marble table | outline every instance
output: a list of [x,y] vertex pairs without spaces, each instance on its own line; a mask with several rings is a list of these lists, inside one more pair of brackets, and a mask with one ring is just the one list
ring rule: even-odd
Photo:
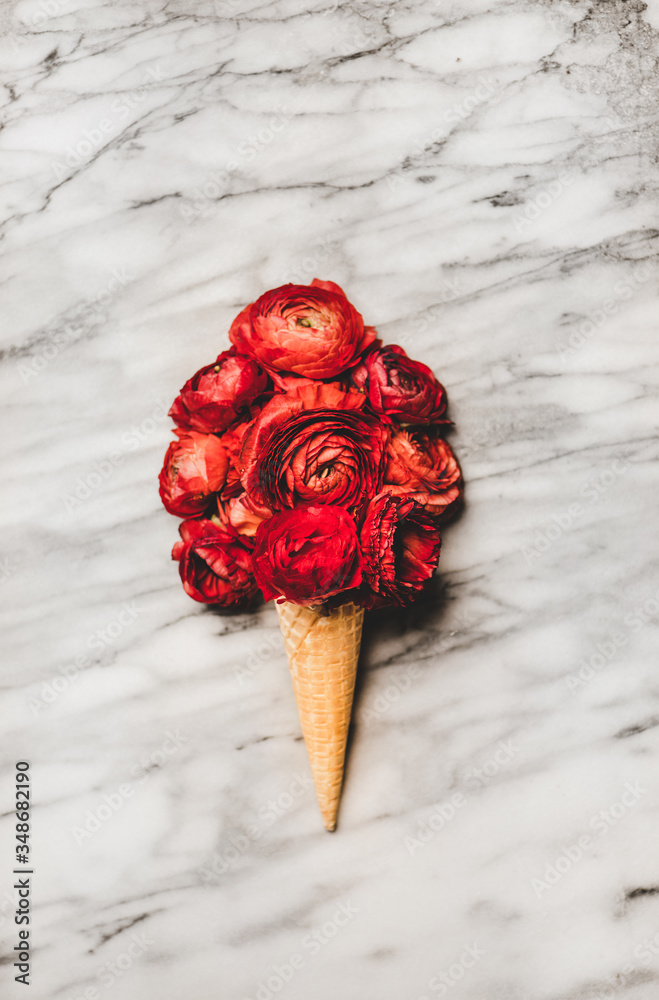
[[[657,775],[659,685],[652,657],[659,619],[656,498],[656,303],[659,4],[628,0],[313,3],[25,0],[3,5],[2,68],[2,511],[3,739],[0,934],[9,955],[17,944],[13,798],[15,760],[29,760],[32,778],[31,997],[37,1000],[415,1000],[449,995],[456,1000],[656,1000],[659,989],[659,879]],[[431,366],[446,386],[467,488],[465,514],[445,530],[440,569],[429,593],[411,611],[369,615],[338,831],[328,835],[320,823],[273,605],[223,618],[186,598],[169,555],[177,525],[159,504],[155,480],[171,430],[166,410],[186,376],[224,349],[233,316],[266,287],[316,277],[338,281],[379,333]],[[26,996],[9,958],[2,998]]]

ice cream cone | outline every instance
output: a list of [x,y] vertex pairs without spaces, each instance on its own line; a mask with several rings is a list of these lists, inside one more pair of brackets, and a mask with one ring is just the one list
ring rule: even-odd
[[345,754],[362,632],[363,610],[350,602],[324,614],[322,608],[308,608],[289,603],[277,604],[281,630],[287,654],[303,733],[308,752],[314,784],[323,821],[327,831],[335,829],[344,768]]

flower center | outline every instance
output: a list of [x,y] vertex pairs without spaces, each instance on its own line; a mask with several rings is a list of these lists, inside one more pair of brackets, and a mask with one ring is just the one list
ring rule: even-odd
[[414,380],[407,375],[409,374],[395,370],[396,382],[401,389],[407,392],[412,391],[415,387]]

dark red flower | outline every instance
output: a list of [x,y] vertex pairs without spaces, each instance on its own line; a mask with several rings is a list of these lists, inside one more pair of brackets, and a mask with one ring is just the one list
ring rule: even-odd
[[179,527],[182,541],[176,543],[172,551],[172,558],[179,561],[179,571],[185,592],[197,601],[235,610],[239,610],[249,604],[258,591],[252,568],[252,543],[228,526],[219,526],[208,519],[185,520]]
[[358,504],[380,491],[388,432],[379,419],[363,412],[364,397],[354,392],[344,392],[335,385],[321,384],[301,386],[296,392],[275,395],[265,406],[255,421],[242,450],[243,471],[242,482],[253,502],[274,510],[308,504],[331,504],[348,507]]
[[227,429],[221,437],[221,442],[227,453],[229,464],[225,484],[221,494],[223,498],[231,498],[239,496],[244,490],[241,480],[241,475],[244,465],[241,455],[246,436],[251,430],[254,424],[254,419],[250,414],[246,419],[235,423]]
[[355,523],[346,510],[340,507],[325,505],[299,508],[278,513],[261,524],[257,532],[253,563],[256,579],[266,599],[279,598],[304,606],[319,604],[329,597],[358,586],[362,579],[361,560]]
[[333,378],[355,363],[361,353],[375,338],[375,330],[364,326],[362,317],[354,308],[338,285],[313,279],[310,285],[287,284],[267,292],[240,313],[231,326],[229,337],[238,350],[254,358],[271,373],[290,373],[314,379]]
[[352,384],[367,392],[371,407],[378,413],[392,417],[402,422],[415,423],[438,422],[446,410],[446,394],[444,388],[437,380],[429,367],[408,357],[404,349],[396,345],[382,347],[378,342],[367,354],[351,375]]
[[414,500],[384,493],[370,501],[364,512],[362,526],[359,533],[362,555],[364,580],[369,587],[361,601],[368,608],[392,605],[406,605],[412,602],[432,575],[438,563],[441,544],[440,534],[435,522]]
[[389,493],[414,499],[421,504],[427,513],[435,515],[446,515],[453,512],[462,495],[462,482],[460,469],[456,458],[449,444],[445,441],[430,427],[394,431],[388,445],[388,459],[383,490]]
[[176,430],[178,439],[170,444],[159,478],[161,501],[169,512],[181,517],[195,516],[204,513],[208,507],[213,494],[222,488],[225,482],[228,465],[227,454],[219,439],[213,435]]
[[220,354],[215,362],[202,368],[186,382],[168,413],[179,427],[207,433],[219,433],[226,429],[255,397],[266,389],[268,377],[256,362],[232,349]]

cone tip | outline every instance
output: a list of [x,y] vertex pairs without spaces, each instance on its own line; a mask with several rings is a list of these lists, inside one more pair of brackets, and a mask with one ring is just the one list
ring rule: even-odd
[[333,808],[322,810],[321,811],[322,818],[325,829],[329,832],[333,832],[336,828],[338,806],[337,802]]

